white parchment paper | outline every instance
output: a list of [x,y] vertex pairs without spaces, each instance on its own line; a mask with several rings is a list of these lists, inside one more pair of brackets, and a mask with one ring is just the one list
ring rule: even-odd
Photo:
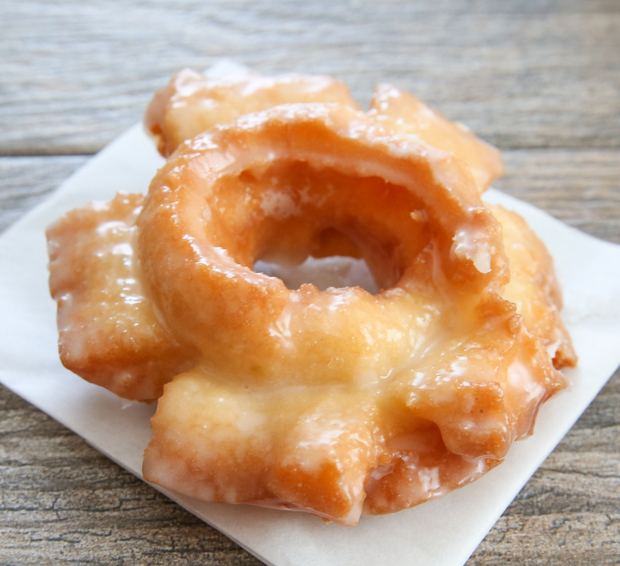
[[[521,213],[547,245],[555,259],[565,298],[565,318],[580,358],[579,367],[569,372],[571,387],[545,405],[539,415],[534,436],[512,447],[506,462],[476,482],[441,499],[390,516],[365,518],[354,529],[326,524],[313,517],[302,514],[268,510],[255,507],[209,504],[165,491],[172,499],[226,534],[268,564],[276,566],[374,566],[378,563],[393,566],[461,566],[549,453],[557,445],[620,364],[620,246],[597,240],[569,227],[529,205],[491,189],[486,198]],[[118,397],[73,375],[62,367],[58,359],[55,303],[49,298],[45,228],[63,212],[93,200],[108,200],[118,191],[145,192],[157,168],[164,162],[138,124],[97,155],[69,179],[48,199],[0,237],[0,382],[87,440],[90,444],[140,478],[143,451],[150,438],[149,420],[155,406],[123,403]],[[210,71],[218,76],[235,68],[223,63]]]

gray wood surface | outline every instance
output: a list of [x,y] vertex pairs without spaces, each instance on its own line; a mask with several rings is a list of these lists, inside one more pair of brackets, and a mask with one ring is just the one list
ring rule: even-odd
[[[451,118],[461,120],[504,151],[509,173],[495,185],[594,235],[620,244],[620,3],[616,0],[561,0],[523,1],[461,0],[313,2],[240,1],[40,0],[0,1],[0,231],[8,227],[114,137],[139,119],[150,96],[173,72],[187,65],[202,70],[224,55],[268,73],[296,70],[332,74],[348,82],[361,103],[367,101],[374,83],[393,82],[437,106]],[[72,433],[7,390],[0,389],[0,564],[229,565],[260,564],[255,558],[105,458]],[[587,411],[514,501],[468,562],[472,565],[523,564],[593,565],[620,564],[620,372],[616,374]]]

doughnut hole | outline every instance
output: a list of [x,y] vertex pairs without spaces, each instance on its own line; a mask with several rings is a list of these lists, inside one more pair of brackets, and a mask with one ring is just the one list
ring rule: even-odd
[[[206,228],[209,241],[215,246],[225,249],[236,263],[253,269],[259,261],[258,271],[266,272],[265,263],[281,265],[280,273],[303,265],[300,275],[310,275],[312,261],[304,264],[308,259],[343,257],[364,261],[355,264],[348,260],[345,265],[356,265],[363,282],[372,281],[372,294],[396,286],[413,259],[429,244],[431,236],[424,207],[410,191],[377,177],[353,177],[331,168],[315,168],[302,161],[281,161],[263,170],[245,170],[241,175],[222,176],[209,195],[209,222]],[[336,287],[342,287],[343,278],[341,270],[335,274]],[[335,271],[339,261],[333,260],[322,264]],[[318,287],[323,289],[329,286],[322,281]]]
[[380,290],[364,259],[357,259],[351,256],[336,255],[317,258],[310,255],[302,264],[290,266],[258,260],[254,266],[254,271],[281,279],[289,290],[298,290],[303,284],[311,284],[321,291],[331,288],[359,287],[374,295],[378,294]]

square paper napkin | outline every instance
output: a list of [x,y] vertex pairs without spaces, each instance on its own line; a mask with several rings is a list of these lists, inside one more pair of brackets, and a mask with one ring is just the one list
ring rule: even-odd
[[[164,492],[195,515],[222,531],[263,561],[274,566],[363,566],[388,565],[461,566],[542,462],[564,436],[620,364],[620,246],[597,240],[569,227],[530,205],[491,189],[485,198],[522,214],[551,250],[565,295],[565,319],[580,359],[578,368],[569,372],[571,387],[546,404],[539,413],[534,436],[513,446],[505,462],[475,483],[435,501],[393,515],[365,518],[353,529],[328,524],[308,515],[250,507],[208,504],[169,492]],[[64,212],[93,200],[108,200],[118,191],[145,192],[157,168],[164,162],[140,125],[136,125],[97,155],[69,179],[48,199],[0,237],[0,303],[3,315],[0,319],[0,382],[86,439],[89,443],[134,474],[141,478],[142,453],[150,438],[149,419],[155,407],[121,401],[117,396],[82,380],[63,368],[58,358],[55,304],[49,296],[45,228]],[[209,72],[218,76],[239,68],[222,63]]]

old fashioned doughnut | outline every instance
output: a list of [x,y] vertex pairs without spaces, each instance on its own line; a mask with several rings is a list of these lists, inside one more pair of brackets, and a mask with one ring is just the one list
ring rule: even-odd
[[[154,437],[145,454],[145,478],[206,500],[276,504],[307,510],[344,524],[355,524],[364,506],[368,513],[383,513],[416,504],[472,479],[504,456],[513,440],[529,433],[538,405],[565,383],[539,341],[527,331],[514,306],[497,294],[509,278],[499,225],[480,200],[470,176],[448,154],[432,149],[415,138],[385,130],[371,118],[341,105],[281,105],[202,134],[181,148],[155,178],[138,222],[143,269],[155,301],[176,334],[202,351],[204,364],[169,383],[153,420]],[[264,257],[296,263],[312,252],[314,240],[325,230],[337,230],[357,244],[384,291],[374,296],[356,287],[320,292],[310,284],[289,291],[280,280],[253,272],[253,262]],[[431,444],[422,449],[437,475],[436,488],[428,489],[427,468],[410,462],[410,454],[422,436]]]
[[[62,363],[84,377],[131,399],[160,400],[152,421],[153,437],[143,457],[145,479],[203,500],[301,510],[344,525],[355,525],[361,516],[395,512],[445,494],[472,481],[502,461],[513,442],[531,433],[539,406],[567,384],[559,369],[577,362],[560,315],[561,299],[549,252],[518,215],[483,203],[479,194],[500,170],[495,150],[403,94],[380,87],[367,114],[348,100],[288,103],[288,86],[273,86],[275,105],[252,106],[253,89],[243,84],[207,119],[218,124],[184,142],[186,117],[197,112],[206,96],[192,97],[190,114],[169,120],[173,130],[154,129],[160,146],[174,152],[153,180],[147,196],[119,194],[111,203],[96,203],[69,213],[49,229],[52,295],[58,300]],[[335,256],[363,257],[380,289],[374,294],[356,286],[320,289],[309,283],[288,289],[280,279],[254,270],[257,260],[295,266],[310,257]],[[166,123],[171,96],[160,93],[154,105],[161,110],[158,123]]]

